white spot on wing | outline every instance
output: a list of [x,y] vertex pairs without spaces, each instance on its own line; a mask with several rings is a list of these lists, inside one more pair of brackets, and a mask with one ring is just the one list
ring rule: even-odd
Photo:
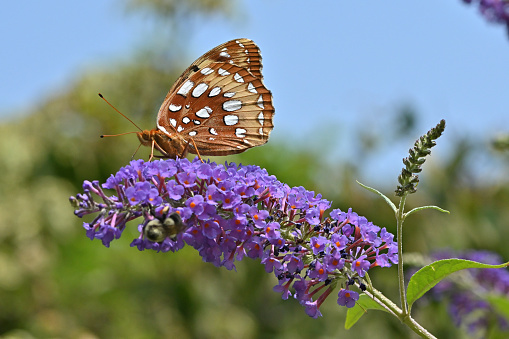
[[171,136],[171,135],[164,127],[159,125],[158,123],[157,125],[158,129],[164,132],[166,135]]
[[242,105],[242,102],[239,100],[230,100],[223,103],[223,108],[224,110],[229,112],[234,111],[241,109]]
[[248,91],[252,93],[258,93],[256,89],[252,83],[250,82],[248,85]]
[[233,97],[236,93],[234,92],[226,92],[222,95],[225,97],[229,98]]
[[193,131],[189,132],[190,137],[191,136],[193,136],[197,135],[197,132],[196,131]]
[[176,120],[172,118],[170,120],[170,124],[174,127],[176,127]]
[[194,85],[194,82],[187,80],[181,87],[178,91],[177,94],[179,94],[183,96],[187,96],[187,95]]
[[240,128],[236,128],[235,132],[236,136],[240,138],[244,138],[246,136],[245,133],[248,132],[244,129]]
[[[213,128],[209,128],[209,133],[214,135],[218,135],[217,131]],[[214,138],[210,139],[213,140],[213,139]]]
[[259,130],[259,134],[263,136],[264,135],[263,130],[264,129],[260,127]]
[[221,87],[214,87],[210,92],[208,96],[211,97],[218,95],[221,91]]
[[201,109],[195,113],[197,117],[204,119],[209,118],[212,111],[212,110],[209,106],[205,106],[205,107]]
[[257,118],[261,126],[263,126],[264,122],[264,117],[263,112],[260,112]]
[[227,52],[223,51],[221,53],[220,51],[220,56],[229,58],[231,57]]
[[264,109],[264,107],[262,95],[260,95],[257,102],[258,107],[261,107],[259,108]]
[[206,67],[202,69],[201,72],[202,74],[207,75],[208,75],[214,72],[214,70],[208,67]]
[[230,75],[230,72],[227,71],[222,68],[219,68],[218,70],[218,74],[222,76],[225,76]]
[[224,116],[223,120],[225,124],[225,125],[230,126],[237,124],[239,120],[239,117],[236,115],[228,115]]
[[234,79],[234,80],[240,83],[243,83],[244,81],[243,77],[240,74],[236,73],[235,72]]
[[178,111],[183,107],[180,105],[170,104],[169,106],[169,110],[172,112],[176,112]]
[[184,124],[188,124],[191,120],[187,117],[184,117],[182,120],[182,121]]
[[179,133],[183,130],[185,129],[180,125],[179,125],[177,129],[177,133],[178,131]]
[[196,98],[200,96],[207,90],[209,86],[208,85],[204,83],[201,83],[197,85],[192,92],[192,96]]
[[238,41],[236,41],[240,47],[244,48],[244,45]]
[[195,125],[199,125],[202,123],[198,120],[192,120]]

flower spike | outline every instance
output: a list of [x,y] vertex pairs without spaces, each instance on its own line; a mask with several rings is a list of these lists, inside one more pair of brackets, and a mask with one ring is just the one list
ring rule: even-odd
[[[326,214],[332,203],[299,186],[291,188],[257,166],[245,166],[228,163],[221,165],[211,162],[202,163],[197,157],[192,163],[186,159],[173,159],[148,162],[137,160],[122,168],[102,185],[97,181],[84,181],[84,193],[69,198],[79,218],[92,213],[96,218],[83,224],[89,239],[100,239],[106,247],[121,236],[127,222],[142,217],[138,229],[139,235],[130,245],[141,250],[150,249],[162,252],[176,252],[187,244],[196,249],[204,261],[235,270],[235,262],[247,257],[260,260],[268,273],[273,272],[279,282],[273,289],[281,293],[283,299],[294,296],[305,308],[307,314],[313,317],[321,316],[319,307],[339,284],[338,304],[352,308],[358,298],[357,292],[351,291],[350,282],[362,287],[367,271],[375,266],[388,267],[398,262],[397,245],[392,234],[370,222],[350,209],[346,212],[336,209]],[[113,191],[109,196],[103,189]]]
[[418,176],[413,174],[422,172],[421,166],[425,161],[425,157],[431,153],[431,148],[435,146],[436,144],[434,140],[438,139],[442,134],[445,129],[445,120],[442,119],[436,127],[431,129],[426,135],[420,137],[415,143],[413,148],[409,150],[410,156],[402,160],[405,166],[402,170],[402,172],[398,177],[399,184],[395,192],[397,196],[402,196],[406,193],[408,194],[415,193],[419,180]]

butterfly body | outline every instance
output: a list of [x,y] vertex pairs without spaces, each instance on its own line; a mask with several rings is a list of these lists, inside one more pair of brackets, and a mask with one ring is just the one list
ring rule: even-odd
[[162,131],[158,129],[153,129],[151,130],[146,130],[137,133],[138,139],[142,145],[157,149],[161,153],[163,158],[175,158],[177,155],[180,159],[186,156],[188,152],[187,143],[179,134],[175,133],[172,137],[168,135]]
[[263,84],[261,57],[259,49],[250,39],[237,39],[225,43],[204,54],[186,69],[173,85],[162,104],[158,114],[156,128],[137,133],[141,144],[152,148],[151,159],[155,148],[166,158],[184,157],[188,152],[195,154],[212,156],[235,154],[266,143],[273,128],[272,120],[274,113],[271,93]]

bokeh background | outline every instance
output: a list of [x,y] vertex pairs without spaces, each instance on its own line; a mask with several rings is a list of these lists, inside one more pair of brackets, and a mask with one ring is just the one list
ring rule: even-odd
[[[409,208],[433,203],[451,211],[450,215],[429,211],[412,216],[406,223],[404,250],[426,254],[438,249],[489,249],[509,259],[509,229],[508,154],[493,145],[509,131],[508,63],[509,39],[503,26],[487,23],[473,6],[467,6],[461,0],[351,2],[335,1],[119,0],[75,2],[51,0],[4,3],[0,15],[0,160],[0,335],[19,338],[99,338],[120,337],[143,338],[249,338],[412,337],[398,321],[385,314],[370,312],[351,331],[344,330],[345,309],[338,307],[332,296],[322,307],[323,318],[309,319],[295,300],[284,301],[271,289],[277,280],[257,262],[240,262],[235,272],[204,263],[193,249],[186,248],[177,254],[142,252],[128,246],[136,234],[136,222],[109,249],[85,237],[82,221],[75,216],[67,198],[81,191],[82,180],[104,180],[129,161],[139,142],[133,135],[100,140],[99,135],[134,131],[134,127],[100,100],[96,93],[102,92],[117,108],[144,128],[154,128],[156,112],[172,83],[193,60],[216,45],[238,37],[252,38],[263,51],[265,84],[273,93],[276,110],[275,127],[268,144],[240,155],[213,159],[260,165],[286,183],[318,192],[343,211],[349,208],[395,233],[394,216],[382,200],[360,188],[354,180],[373,186],[392,197],[403,159],[416,138],[445,118],[448,128],[425,165],[418,192],[408,200]],[[431,303],[415,310],[414,317],[438,337],[456,337],[464,335],[450,323],[445,305]],[[396,268],[374,269],[371,277],[376,287],[397,300]],[[149,149],[141,149],[135,157],[148,158]]]

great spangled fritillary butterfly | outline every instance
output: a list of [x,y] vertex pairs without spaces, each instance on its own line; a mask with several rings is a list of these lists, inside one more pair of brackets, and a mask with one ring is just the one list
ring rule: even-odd
[[217,46],[199,58],[186,69],[170,89],[158,112],[156,128],[136,133],[142,145],[152,147],[151,160],[155,148],[166,158],[184,157],[188,152],[200,155],[216,156],[240,153],[250,148],[265,144],[273,127],[274,110],[271,93],[263,84],[261,57],[260,50],[254,42],[248,39],[236,39]]

